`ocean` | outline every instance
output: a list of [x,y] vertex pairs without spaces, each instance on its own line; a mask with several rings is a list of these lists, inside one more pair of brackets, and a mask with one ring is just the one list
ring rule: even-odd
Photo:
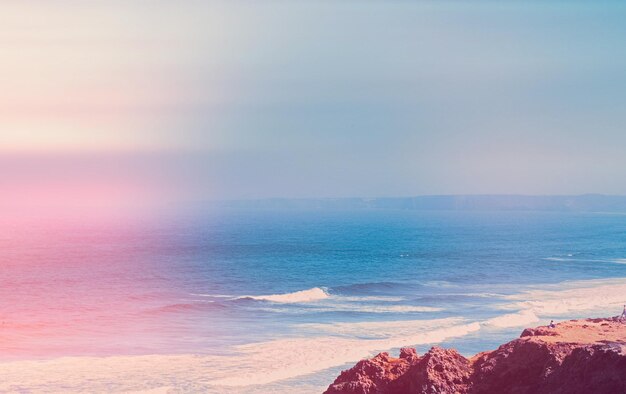
[[491,349],[518,336],[523,328],[562,319],[618,315],[626,301],[626,215],[610,213],[507,211],[429,211],[390,209],[225,209],[217,210],[179,210],[141,218],[120,218],[103,221],[69,220],[0,221],[0,391],[150,391],[238,393],[295,392],[321,392],[339,372],[360,359],[386,350],[396,355],[399,347],[414,346],[422,353],[432,345],[453,346],[466,355]]

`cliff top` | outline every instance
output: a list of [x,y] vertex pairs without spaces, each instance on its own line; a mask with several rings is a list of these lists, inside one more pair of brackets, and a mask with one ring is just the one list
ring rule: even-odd
[[614,318],[599,318],[595,319],[588,319],[564,321],[559,323],[553,328],[543,326],[524,330],[520,337],[531,337],[535,340],[551,343],[572,343],[584,345],[603,344],[611,342],[624,343],[626,346],[626,322],[621,322]]

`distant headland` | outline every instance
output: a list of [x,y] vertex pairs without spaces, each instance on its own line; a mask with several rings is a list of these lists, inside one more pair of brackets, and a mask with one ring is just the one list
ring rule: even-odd
[[488,195],[428,195],[409,197],[361,198],[279,198],[240,200],[227,200],[207,202],[193,202],[192,206],[210,206],[220,208],[262,209],[316,209],[331,210],[354,209],[384,209],[417,210],[487,211],[491,210],[500,211],[551,211],[574,212],[598,212],[615,213],[626,212],[626,196],[595,194],[571,195]]

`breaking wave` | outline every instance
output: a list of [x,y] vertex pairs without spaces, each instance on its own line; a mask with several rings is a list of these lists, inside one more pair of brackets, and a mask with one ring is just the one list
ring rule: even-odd
[[505,297],[513,302],[503,306],[503,309],[520,309],[529,310],[540,316],[564,315],[586,311],[601,311],[605,314],[619,313],[626,299],[626,279],[607,279],[567,282],[554,286],[548,286],[544,289],[536,289]]
[[261,295],[254,296],[252,295],[237,297],[237,299],[248,299],[273,302],[278,303],[303,303],[321,300],[329,298],[331,296],[325,290],[319,287],[315,287],[310,289],[288,293],[283,294]]

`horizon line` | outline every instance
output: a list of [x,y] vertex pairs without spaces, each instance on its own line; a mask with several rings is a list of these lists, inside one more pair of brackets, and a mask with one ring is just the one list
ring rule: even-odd
[[558,197],[563,198],[586,197],[599,197],[626,198],[626,194],[587,193],[573,194],[532,194],[510,193],[478,193],[474,194],[470,193],[464,194],[463,193],[455,194],[421,194],[402,196],[390,196],[368,197],[363,196],[341,197],[252,197],[213,199],[189,200],[180,202],[194,203],[215,202],[235,202],[258,201],[287,200],[298,200],[302,201],[309,200],[371,200],[398,199],[426,198],[443,197]]

